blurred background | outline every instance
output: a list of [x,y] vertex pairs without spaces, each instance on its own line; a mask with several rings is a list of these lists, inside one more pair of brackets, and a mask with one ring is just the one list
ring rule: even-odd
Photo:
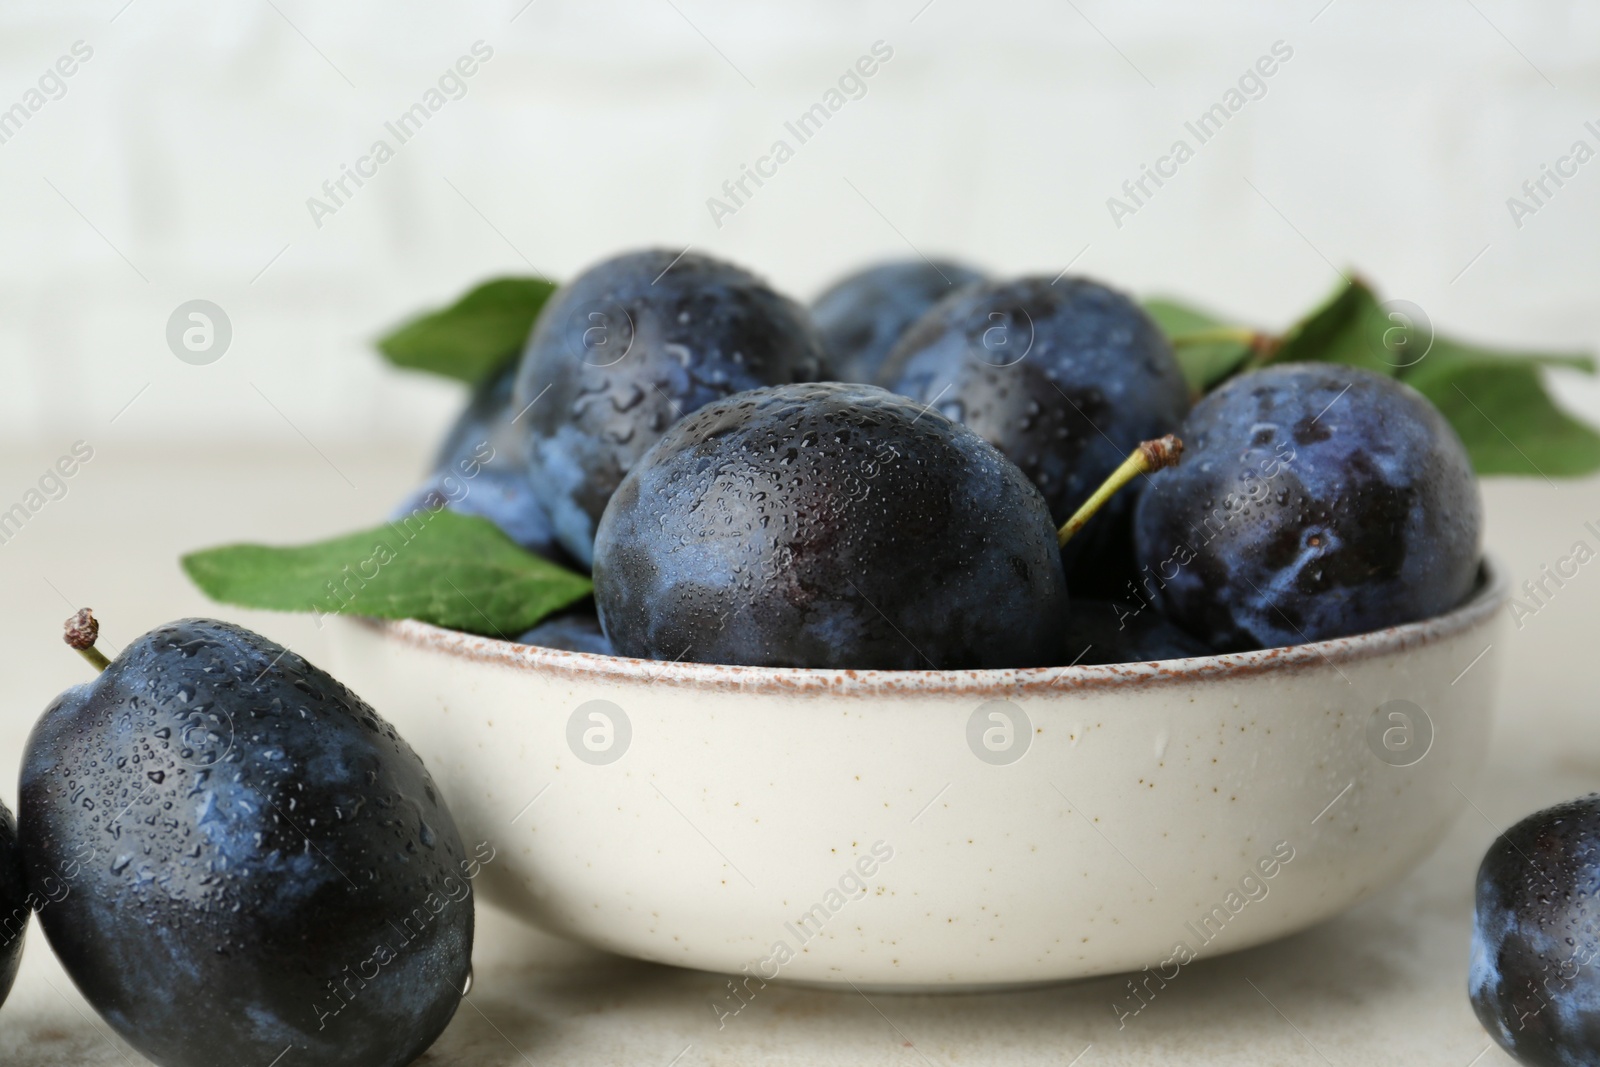
[[[1296,0],[1292,3],[912,0],[740,5],[729,0],[406,2],[74,0],[0,8],[0,512],[22,502],[31,517],[0,541],[0,647],[10,711],[0,719],[0,799],[15,801],[11,775],[33,717],[88,669],[59,644],[59,620],[86,603],[102,617],[107,651],[166,619],[203,612],[240,620],[319,658],[312,621],[211,606],[181,576],[178,553],[225,540],[306,541],[377,522],[414,482],[465,391],[442,380],[390,370],[370,348],[380,331],[491,276],[540,274],[560,282],[602,256],[641,245],[689,248],[745,263],[801,299],[871,258],[951,254],[1001,274],[1086,272],[1141,295],[1173,294],[1270,330],[1285,326],[1357,268],[1386,296],[1419,304],[1444,333],[1510,348],[1593,352],[1600,336],[1600,6],[1503,0]],[[1513,631],[1497,753],[1449,847],[1401,888],[1316,937],[1317,972],[1347,973],[1336,989],[1301,988],[1309,1003],[1351,1005],[1380,957],[1392,967],[1361,1034],[1345,1010],[1302,1024],[1320,1048],[1361,1054],[1406,1034],[1464,1064],[1485,1042],[1461,994],[1471,870],[1498,826],[1600,782],[1600,746],[1584,664],[1600,617],[1600,579],[1586,569]],[[1562,556],[1600,515],[1596,481],[1497,480],[1488,483],[1488,544],[1519,584]],[[8,1011],[73,1030],[75,1062],[120,1062],[39,978],[65,983],[39,939]],[[175,311],[198,299],[219,307],[229,338],[209,363],[180,360],[168,338]],[[1566,407],[1600,422],[1600,383],[1562,371],[1552,385]],[[726,190],[783,139],[794,153],[734,201]],[[834,91],[843,102],[803,144],[786,127]],[[1414,915],[1448,915],[1423,953],[1407,938]],[[76,470],[59,491],[39,480],[67,455]],[[1272,1016],[1265,1021],[1287,1057],[1306,1053]],[[1189,127],[1219,103],[1228,113],[1201,140]],[[47,1062],[22,1046],[0,1038],[8,1062]],[[879,60],[872,76],[840,83],[864,55]],[[1193,154],[1174,169],[1161,161],[1181,138]],[[1293,982],[1312,971],[1284,955]]]
[[[1600,307],[1591,284],[1600,261],[1600,161],[1582,168],[1532,213],[1515,220],[1506,202],[1581,139],[1600,149],[1600,10],[1591,5],[1459,0],[1382,5],[1362,0],[1140,5],[952,0],[751,5],[709,0],[594,5],[552,0],[441,4],[268,0],[222,5],[111,1],[7,6],[0,13],[0,110],[22,102],[60,58],[93,51],[24,119],[1,124],[0,436],[49,460],[79,436],[110,449],[138,441],[184,448],[226,440],[340,455],[380,440],[404,450],[439,427],[456,395],[440,383],[384,371],[368,346],[379,330],[490,275],[540,273],[558,281],[611,252],[641,245],[688,246],[745,263],[804,300],[838,273],[872,257],[950,253],[1002,273],[1084,271],[1141,294],[1175,293],[1263,326],[1281,326],[1331,289],[1347,265],[1465,338],[1566,350],[1600,347]],[[191,298],[215,302],[232,322],[231,346],[215,364],[196,368],[175,360],[164,338],[169,314]],[[893,54],[806,144],[785,131],[879,41]],[[1275,47],[1292,54],[1203,145],[1186,129]],[[733,213],[716,218],[706,203],[783,138],[796,152]],[[475,48],[488,55],[403,144],[388,128]],[[1197,150],[1140,206],[1122,191],[1182,138]],[[339,200],[323,191],[383,139],[394,155]],[[1569,404],[1600,416],[1600,386],[1561,383]],[[1135,207],[1114,220],[1109,197]]]

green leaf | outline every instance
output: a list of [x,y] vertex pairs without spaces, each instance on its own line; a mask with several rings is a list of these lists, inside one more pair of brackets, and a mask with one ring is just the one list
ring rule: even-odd
[[420,620],[457,630],[512,639],[549,614],[584,598],[592,589],[589,579],[521,549],[490,521],[444,509],[422,508],[403,520],[309,545],[278,547],[255,544],[228,545],[192,553],[181,559],[186,573],[205,594],[219,602],[260,609]]
[[1581,475],[1600,469],[1600,433],[1558,408],[1545,389],[1540,368],[1558,365],[1594,374],[1594,361],[1587,356],[1526,352],[1507,352],[1464,344],[1436,334],[1424,310],[1405,301],[1382,302],[1364,281],[1355,276],[1285,335],[1273,361],[1326,361],[1355,366],[1403,380],[1417,389],[1438,407],[1464,441],[1477,473],[1559,476]]
[[1560,409],[1545,389],[1541,367],[1562,366],[1595,373],[1594,360],[1584,356],[1539,354],[1511,355],[1461,344],[1438,336],[1422,360],[1401,372],[1401,377],[1435,404],[1461,437],[1479,475],[1504,474],[1556,477],[1585,475],[1600,470],[1600,433]]
[[447,308],[426,313],[389,333],[376,343],[380,351],[394,366],[427,371],[475,384],[496,371],[520,351],[540,310],[556,287],[548,281],[530,278],[501,278],[479,285]]
[[1358,367],[1390,376],[1412,361],[1418,344],[1425,344],[1426,328],[1397,305],[1393,310],[1383,307],[1369,286],[1361,279],[1353,276],[1320,305],[1287,332],[1273,357],[1273,362],[1334,362]]
[[1217,316],[1167,298],[1153,298],[1143,302],[1143,307],[1167,335],[1190,386],[1197,392],[1204,392],[1241,369],[1254,353],[1253,342],[1258,336],[1248,329],[1230,326]]
[[1587,355],[1502,351],[1463,343],[1436,334],[1424,309],[1405,301],[1382,302],[1363,278],[1354,275],[1288,331],[1275,348],[1269,343],[1229,349],[1224,342],[1200,342],[1234,333],[1249,337],[1251,331],[1228,327],[1212,315],[1172,301],[1152,300],[1144,305],[1173,339],[1191,383],[1204,390],[1261,362],[1324,361],[1354,366],[1404,380],[1429,398],[1462,437],[1478,474],[1573,476],[1600,471],[1600,432],[1557,407],[1544,385],[1542,368],[1555,366],[1595,374],[1596,362]]
[[1153,297],[1142,301],[1142,307],[1156,322],[1169,337],[1213,329],[1230,325],[1224,318],[1178,301],[1163,297]]

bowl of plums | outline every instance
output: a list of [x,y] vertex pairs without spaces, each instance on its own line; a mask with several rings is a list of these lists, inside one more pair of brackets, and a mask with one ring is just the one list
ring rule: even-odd
[[471,395],[415,492],[369,529],[306,545],[225,544],[183,558],[190,578],[220,603],[313,613],[332,635],[334,673],[414,747],[466,842],[494,842],[472,892],[547,930],[618,954],[767,981],[952,992],[1132,971],[1170,980],[1178,967],[1302,930],[1394,882],[1423,859],[1456,818],[1488,744],[1507,595],[1503,574],[1483,552],[1479,474],[1524,472],[1477,416],[1494,375],[1532,374],[1534,362],[1445,338],[1352,273],[1329,299],[1276,333],[1074,275],[998,277],[947,259],[884,262],[843,277],[806,307],[742,267],[692,251],[646,250],[605,258],[560,286],[537,278],[497,278],[384,334],[377,347],[393,366],[461,380]]

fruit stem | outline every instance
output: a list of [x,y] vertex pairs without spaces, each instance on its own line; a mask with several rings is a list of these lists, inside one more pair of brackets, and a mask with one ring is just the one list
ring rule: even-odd
[[1247,347],[1253,361],[1257,363],[1266,362],[1282,344],[1281,338],[1246,327],[1215,327],[1179,334],[1171,338],[1172,345],[1177,348],[1208,344],[1227,343],[1238,343]]
[[1217,343],[1230,341],[1248,344],[1252,344],[1257,336],[1256,331],[1243,327],[1214,327],[1174,335],[1171,340],[1174,347],[1183,347],[1192,345]]
[[1136,477],[1176,465],[1183,451],[1183,442],[1171,433],[1158,439],[1142,442],[1058,530],[1058,544],[1064,547],[1068,542],[1116,492]]
[[64,639],[67,644],[82,655],[98,671],[103,671],[110,666],[110,660],[95,647],[99,631],[99,625],[90,609],[86,608],[80,610],[64,624]]

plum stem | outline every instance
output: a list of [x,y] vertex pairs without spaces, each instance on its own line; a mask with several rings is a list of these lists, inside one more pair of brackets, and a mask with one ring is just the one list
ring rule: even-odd
[[1142,442],[1058,530],[1058,544],[1064,547],[1068,542],[1116,492],[1137,476],[1160,470],[1177,464],[1184,448],[1182,441],[1171,433],[1158,439]]
[[1249,344],[1257,337],[1256,331],[1244,327],[1214,327],[1174,334],[1170,341],[1176,348],[1200,344],[1208,344],[1232,341]]
[[1182,348],[1200,345],[1227,343],[1243,344],[1248,350],[1251,361],[1258,364],[1270,359],[1282,344],[1282,338],[1246,327],[1215,327],[1178,334],[1170,338],[1174,348]]
[[90,609],[82,608],[64,624],[64,641],[72,648],[77,651],[98,671],[103,671],[110,666],[110,660],[95,647],[99,631],[99,625]]

